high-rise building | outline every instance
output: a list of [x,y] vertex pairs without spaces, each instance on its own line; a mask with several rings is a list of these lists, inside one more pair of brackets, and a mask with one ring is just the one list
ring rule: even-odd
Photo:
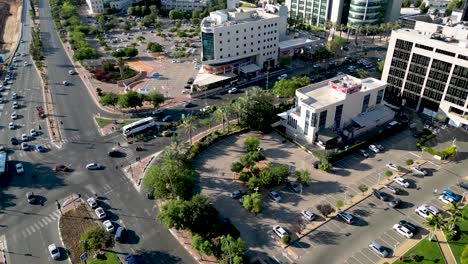
[[400,29],[392,32],[384,67],[382,80],[388,83],[385,95],[388,101],[418,110],[434,116],[438,114],[442,114],[450,119],[452,125],[457,126],[468,123],[468,120],[463,117],[467,114],[468,90],[468,27],[460,23],[448,26],[417,21],[413,29]]

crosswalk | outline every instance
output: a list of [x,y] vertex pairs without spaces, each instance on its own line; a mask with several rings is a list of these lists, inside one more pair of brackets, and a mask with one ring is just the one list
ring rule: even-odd
[[21,241],[29,237],[35,233],[48,226],[51,224],[58,223],[58,219],[60,218],[60,212],[56,211],[53,212],[43,217],[42,217],[37,220],[21,230],[21,232],[16,232],[11,234],[11,239],[15,241]]

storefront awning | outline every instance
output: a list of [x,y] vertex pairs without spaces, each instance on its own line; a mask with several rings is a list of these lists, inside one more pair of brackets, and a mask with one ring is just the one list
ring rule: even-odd
[[256,72],[257,71],[261,70],[261,67],[257,66],[259,65],[254,64],[250,64],[245,66],[240,67],[240,71],[247,74],[248,73]]

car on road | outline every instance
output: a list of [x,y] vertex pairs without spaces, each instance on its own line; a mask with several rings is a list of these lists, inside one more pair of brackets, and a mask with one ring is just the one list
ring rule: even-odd
[[442,202],[446,204],[449,204],[453,201],[445,195],[441,194],[443,195],[441,195],[437,198]]
[[86,168],[89,170],[99,170],[104,168],[104,166],[98,163],[90,163],[86,165]]
[[277,202],[281,202],[282,201],[282,197],[276,192],[274,191],[270,191],[268,194],[270,198]]
[[98,204],[97,200],[91,197],[86,200],[88,205],[93,209],[97,208],[99,204]]
[[236,93],[238,90],[238,89],[234,87],[234,88],[229,89],[228,92],[230,94]]
[[13,122],[10,122],[8,126],[10,130],[11,129],[15,129],[16,126],[15,125]]
[[354,222],[354,218],[351,214],[341,211],[340,210],[337,214],[338,217],[344,221],[349,224],[352,224]]
[[29,63],[26,61],[24,61],[24,66],[28,66]]
[[170,130],[166,130],[164,131],[160,134],[164,137],[168,137],[172,136],[173,132]]
[[243,196],[247,194],[247,192],[243,190],[237,190],[235,191],[230,194],[231,196],[231,198],[235,199],[239,199]]
[[365,158],[368,158],[369,156],[369,155],[364,149],[360,149],[359,152],[359,154]]
[[370,148],[368,149],[375,153],[379,153],[380,151],[375,145],[371,144],[371,146],[370,144],[368,148]]
[[387,162],[386,167],[395,171],[398,171],[398,166],[396,164],[392,163],[388,163]]
[[401,177],[396,177],[395,179],[394,177],[394,182],[395,182],[400,185],[406,188],[409,188],[410,187],[410,183],[408,181]]
[[303,210],[301,213],[303,218],[308,220],[311,221],[315,219],[316,215],[310,211],[308,210]]
[[12,105],[13,110],[14,109],[18,109],[19,107],[19,105],[17,101],[14,101]]
[[297,183],[293,182],[288,182],[287,181],[286,186],[294,192],[299,193],[300,191],[299,185]]
[[182,94],[190,94],[191,90],[188,88],[186,88],[182,90]]
[[399,224],[395,224],[393,227],[394,230],[401,235],[409,239],[412,237],[413,237],[413,233],[407,228]]
[[64,81],[61,83],[65,86],[68,86],[70,83],[68,81]]
[[125,257],[126,264],[137,264],[140,262],[138,262],[136,257],[133,255],[129,254],[128,253]]
[[442,194],[446,196],[446,197],[454,202],[457,202],[461,200],[461,196],[456,194],[450,190],[448,189],[444,189],[446,190],[443,190]]
[[34,137],[38,136],[38,132],[34,129],[30,129],[30,136]]
[[24,173],[25,169],[24,171],[24,167],[22,163],[17,163],[15,166],[16,171],[19,175],[20,174]]
[[21,149],[26,151],[30,149],[30,145],[26,144],[28,143],[22,142],[21,145]]
[[98,219],[102,220],[103,219],[107,216],[106,213],[102,207],[97,207],[99,208],[95,209],[95,214],[97,215]]
[[375,197],[382,201],[388,201],[389,199],[389,195],[386,193],[376,189],[372,189],[372,193],[373,193]]
[[189,108],[195,106],[194,104],[190,102],[187,102],[183,104],[184,109],[185,108]]
[[37,198],[34,194],[33,192],[28,192],[26,195],[27,200],[29,204],[35,204],[37,200]]
[[399,221],[399,225],[401,225],[405,227],[410,230],[413,234],[417,233],[418,229],[418,227],[410,222],[404,220],[400,220],[402,221]]
[[418,166],[414,166],[410,169],[412,169],[412,171],[418,174],[425,176],[428,174],[427,171]]
[[211,106],[210,105],[206,105],[206,106],[200,109],[201,110],[199,111],[204,113],[210,110],[211,108]]
[[58,248],[55,244],[51,244],[48,246],[48,250],[49,252],[51,257],[55,260],[59,259],[61,255],[60,256],[60,252]]
[[18,139],[16,137],[12,137],[10,140],[11,144],[14,145],[18,145],[19,143]]
[[279,75],[277,79],[280,80],[286,79],[288,76],[287,74],[281,74],[280,77]]
[[378,243],[374,241],[369,244],[369,248],[374,252],[380,256],[385,258],[386,257],[390,254],[389,253],[383,246]]
[[391,208],[394,208],[398,206],[401,202],[401,200],[397,198],[395,198],[391,200],[388,204]]
[[16,120],[18,117],[17,113],[15,112],[11,113],[11,116],[10,116],[12,120]]
[[74,70],[70,70],[68,71],[69,75],[74,75],[76,72]]
[[63,165],[57,165],[54,167],[54,171],[69,172],[70,170],[67,166]]
[[110,233],[114,232],[115,228],[113,224],[110,220],[107,220],[103,222],[103,224],[107,232],[112,232]]
[[187,84],[193,84],[194,80],[194,78],[190,78],[187,80]]
[[393,193],[394,194],[399,194],[401,191],[402,190],[398,188],[391,185],[384,185],[383,188]]
[[274,233],[280,237],[281,238],[287,235],[288,235],[287,231],[282,227],[278,225],[274,226],[273,229]]

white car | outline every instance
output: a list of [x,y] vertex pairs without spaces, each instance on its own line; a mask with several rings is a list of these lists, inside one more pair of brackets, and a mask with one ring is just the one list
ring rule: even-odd
[[370,148],[368,149],[375,153],[379,153],[380,151],[375,145],[371,144],[371,146],[370,144],[368,148]]
[[440,195],[438,198],[439,200],[446,204],[449,204],[453,201],[452,200],[448,198],[448,197],[444,195]]
[[398,171],[398,166],[397,165],[392,163],[388,163],[387,165],[386,163],[386,167],[393,170]]
[[439,210],[438,209],[426,204],[424,204],[415,209],[415,212],[424,218],[427,218],[431,216],[432,215],[434,216],[438,214],[439,212]]
[[88,205],[92,208],[94,209],[94,208],[98,207],[98,203],[95,199],[91,197],[92,198],[88,198],[87,201]]
[[409,182],[401,177],[397,177],[394,179],[394,183],[395,182],[402,186],[406,188],[409,188],[410,184]]
[[315,214],[308,210],[305,210],[301,212],[303,218],[304,218],[310,221],[314,220],[316,216]]
[[12,93],[12,99],[18,99],[18,97],[17,93]]
[[12,105],[13,110],[14,109],[18,109],[19,107],[19,105],[17,101],[14,101]]
[[393,227],[393,228],[396,232],[409,239],[412,237],[413,237],[413,233],[410,230],[403,226],[399,224],[395,224]]
[[278,225],[277,225],[273,227],[273,231],[281,238],[289,234],[287,232],[285,229]]
[[50,254],[51,257],[55,260],[59,259],[61,256],[60,252],[58,248],[55,244],[52,244],[48,246],[48,250]]
[[435,216],[441,212],[436,208],[433,206],[426,204],[425,204],[421,205],[421,206],[426,208],[429,212],[430,213]]
[[70,70],[68,71],[69,75],[71,75],[75,74],[75,71],[74,70]]
[[91,164],[87,164],[86,167],[89,170],[98,170],[103,168],[103,166],[101,164],[97,163],[89,163]]
[[106,214],[103,208],[99,207],[100,208],[95,209],[95,212],[98,218],[99,220],[100,218],[100,220],[105,218],[106,216]]
[[29,136],[27,134],[23,133],[21,137],[21,140],[24,141],[28,141],[29,140]]
[[103,224],[107,232],[112,232],[116,229],[115,228],[113,224],[110,220],[107,220],[103,222]]
[[281,80],[285,79],[289,76],[287,74],[283,74],[277,77],[279,78],[276,79]]
[[28,66],[28,62],[26,61],[24,61],[24,65],[27,66]]
[[9,125],[9,129],[14,129],[15,128],[15,124],[12,122],[10,122]]
[[32,129],[30,130],[30,134],[33,138],[34,137],[38,136],[38,132],[34,129]]
[[24,168],[22,163],[18,163],[15,165],[16,171],[18,174],[24,173]]
[[211,106],[207,105],[201,109],[200,110],[201,112],[205,112],[209,110],[210,110]]
[[14,111],[11,115],[11,119],[14,120],[16,120],[18,117],[17,113],[15,112]]
[[21,144],[21,149],[26,151],[30,149],[30,147],[27,143],[23,142]]
[[414,172],[421,175],[425,176],[427,175],[427,171],[418,166],[414,166],[411,168],[413,171]]
[[228,90],[229,95],[230,94],[235,93],[239,90],[236,88],[232,88]]

